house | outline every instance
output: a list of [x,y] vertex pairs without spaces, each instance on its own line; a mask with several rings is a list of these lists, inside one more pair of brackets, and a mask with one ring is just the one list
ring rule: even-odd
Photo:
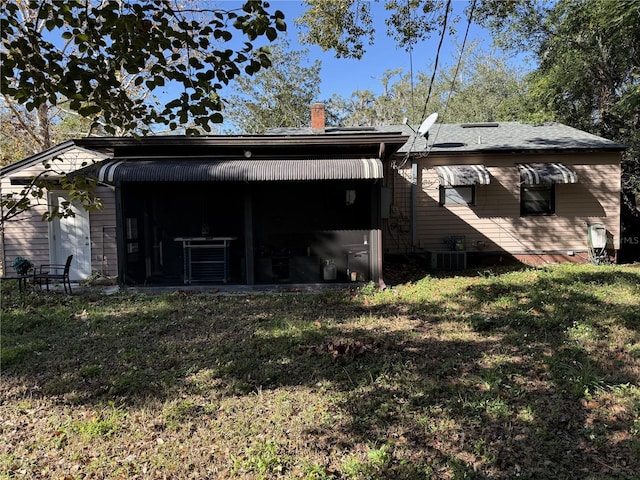
[[[18,254],[36,263],[61,262],[73,253],[72,280],[84,279],[96,271],[130,285],[174,285],[204,283],[256,284],[367,281],[382,282],[383,255],[408,254],[424,256],[436,268],[461,268],[472,262],[499,261],[513,258],[529,262],[588,261],[587,224],[596,222],[605,225],[613,254],[620,246],[620,158],[625,146],[561,125],[527,125],[516,123],[434,125],[426,138],[405,125],[376,128],[324,128],[324,110],[313,105],[311,129],[277,129],[264,136],[168,136],[133,138],[109,137],[72,140],[0,170],[2,193],[17,191],[43,170],[43,162],[54,162],[61,174],[91,175],[99,179],[95,194],[103,199],[104,209],[90,212],[75,207],[75,216],[47,222],[40,221],[48,206],[39,205],[2,225],[2,264],[7,267]],[[64,191],[53,187],[45,200],[53,207],[69,200]]]
[[[349,129],[326,132],[321,127],[307,134],[293,135],[112,138],[89,138],[72,140],[7,167],[0,172],[2,192],[18,191],[42,171],[44,162],[55,163],[55,169],[65,174],[93,175],[99,179],[95,194],[103,200],[104,209],[90,212],[75,207],[75,215],[50,222],[40,221],[48,206],[41,204],[2,225],[2,264],[8,266],[18,254],[36,263],[64,262],[68,255],[74,255],[71,279],[85,279],[95,272],[118,277],[121,283],[133,285],[175,285],[205,283],[258,284],[381,281],[382,234],[380,209],[384,164],[409,137],[396,131],[356,130]],[[45,200],[53,207],[69,200],[64,191],[53,187]]]
[[606,230],[610,254],[614,257],[620,246],[621,156],[625,146],[558,123],[534,125],[507,122],[503,123],[435,124],[425,137],[414,133],[385,166],[385,198],[389,198],[389,209],[384,211],[383,242],[385,254],[423,254],[434,268],[461,268],[468,264],[492,263],[516,260],[534,264],[552,262],[585,262],[589,260],[588,225],[601,224]]

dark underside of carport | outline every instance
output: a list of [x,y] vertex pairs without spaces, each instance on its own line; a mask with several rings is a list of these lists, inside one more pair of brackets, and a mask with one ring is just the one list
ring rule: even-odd
[[[108,162],[100,170],[100,181],[116,185],[120,216],[120,251],[124,253],[120,274],[126,284],[297,284],[379,280],[379,198],[382,164],[377,158],[341,158],[237,160],[177,159],[158,160],[122,159]],[[206,257],[205,253],[220,252],[215,245],[223,238],[223,258]],[[215,271],[205,271],[215,263]]]

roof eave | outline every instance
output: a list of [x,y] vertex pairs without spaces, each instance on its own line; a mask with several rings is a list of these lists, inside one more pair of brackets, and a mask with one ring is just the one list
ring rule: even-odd
[[55,158],[56,156],[66,152],[73,148],[75,145],[75,140],[68,140],[53,147],[19,161],[6,166],[0,169],[0,179],[14,172],[37,164],[49,159]]
[[407,153],[420,156],[441,155],[457,156],[485,154],[503,154],[507,155],[518,154],[547,154],[570,153],[591,153],[614,152],[623,152],[627,150],[627,146],[612,146],[610,147],[588,148],[556,148],[534,149],[528,149],[524,148],[520,149],[494,148],[467,150],[448,150],[434,149],[408,152],[400,150],[395,154],[400,155],[406,155]]
[[220,136],[196,136],[192,137],[178,136],[152,136],[135,138],[131,137],[90,137],[74,140],[79,145],[89,148],[110,148],[140,146],[181,146],[186,144],[190,146],[223,146],[234,145],[252,146],[305,145],[342,144],[349,145],[358,144],[392,143],[405,144],[409,137],[401,132],[366,132],[368,133],[334,135],[330,134],[306,135],[260,135]]

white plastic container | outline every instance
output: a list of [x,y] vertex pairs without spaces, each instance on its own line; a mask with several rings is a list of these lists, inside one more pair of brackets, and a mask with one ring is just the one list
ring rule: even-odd
[[323,281],[332,281],[336,280],[337,276],[337,268],[333,260],[325,260],[323,267]]

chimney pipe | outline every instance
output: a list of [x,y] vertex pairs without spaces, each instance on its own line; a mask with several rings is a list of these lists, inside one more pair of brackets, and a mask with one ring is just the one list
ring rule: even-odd
[[325,126],[325,109],[323,103],[313,103],[311,106],[311,127],[314,132],[324,132]]

